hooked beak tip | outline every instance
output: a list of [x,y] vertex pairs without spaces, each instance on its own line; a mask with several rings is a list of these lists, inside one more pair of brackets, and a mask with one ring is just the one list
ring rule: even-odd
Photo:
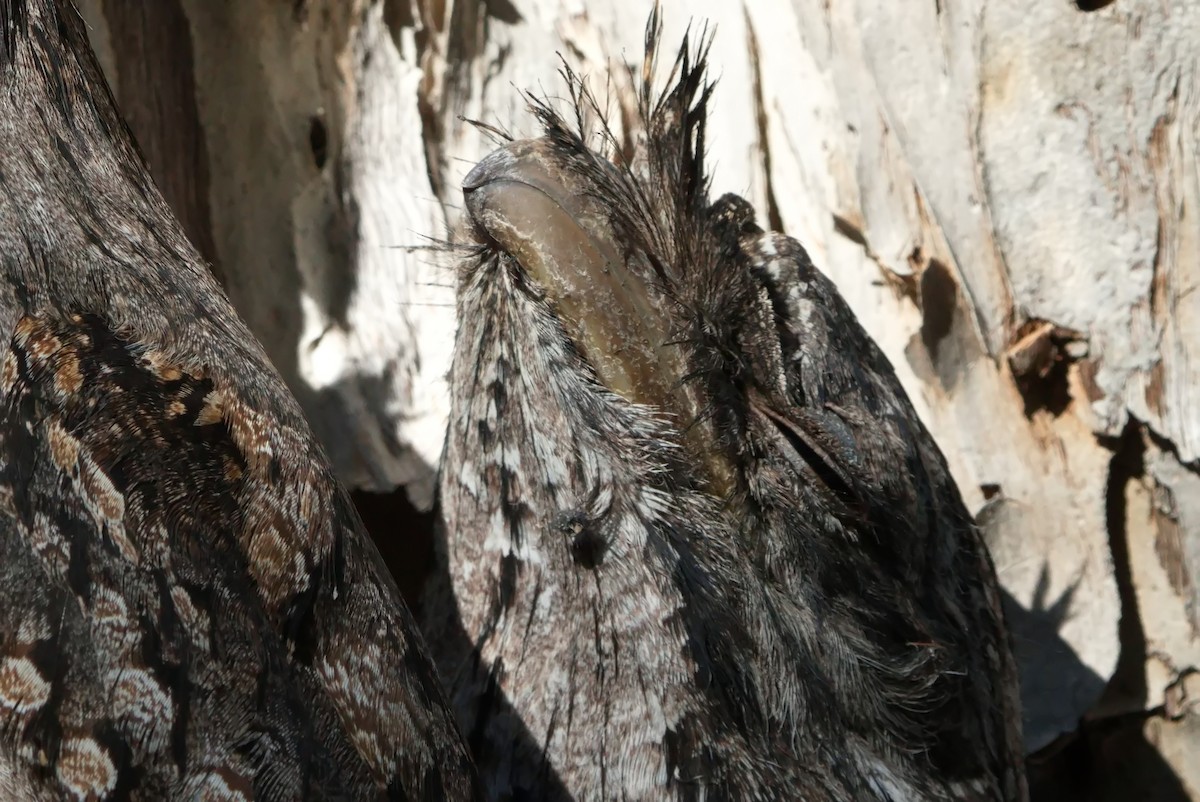
[[461,185],[464,194],[468,194],[488,184],[505,177],[510,173],[515,161],[514,156],[508,148],[502,148],[491,153],[476,164],[466,175],[463,179]]

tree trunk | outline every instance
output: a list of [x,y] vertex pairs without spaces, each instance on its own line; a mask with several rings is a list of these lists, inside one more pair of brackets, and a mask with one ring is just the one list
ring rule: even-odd
[[[1200,6],[1193,0],[970,0],[912,5],[876,0],[758,0],[737,4],[709,1],[665,9],[669,44],[710,19],[717,86],[709,147],[716,193],[738,191],[754,202],[764,222],[799,238],[884,348],[948,458],[964,496],[985,528],[1005,588],[1022,674],[1026,734],[1035,792],[1048,798],[1200,798],[1200,380],[1200,67]],[[649,0],[572,3],[531,0],[224,0],[84,0],[83,10],[114,92],[162,189],[304,407],[348,485],[378,495],[403,487],[417,507],[428,508],[444,429],[447,369],[455,322],[453,257],[437,247],[457,222],[459,179],[493,144],[466,117],[524,134],[534,130],[519,91],[558,92],[556,50],[616,112],[631,101],[624,57],[639,59]],[[357,497],[381,547],[410,589],[420,580],[429,517],[396,521],[405,499]]]

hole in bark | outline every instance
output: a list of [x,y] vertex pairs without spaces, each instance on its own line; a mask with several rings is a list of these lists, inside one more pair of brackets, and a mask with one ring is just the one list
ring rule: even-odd
[[1017,332],[1007,358],[1018,389],[1024,399],[1026,416],[1031,417],[1037,410],[1046,410],[1056,417],[1065,411],[1072,401],[1069,385],[1069,366],[1081,356],[1086,354],[1086,343],[1079,332],[1039,319],[1029,319]]
[[920,278],[920,294],[922,315],[921,338],[931,357],[936,359],[938,343],[950,333],[953,325],[957,299],[957,284],[948,267],[936,259],[930,259]]
[[1112,4],[1116,0],[1076,0],[1076,5],[1079,10],[1085,12],[1090,12],[1099,10]]
[[326,128],[319,116],[313,116],[310,121],[309,142],[315,165],[319,169],[323,169],[328,157],[328,137]]
[[1044,410],[1057,417],[1067,410],[1071,402],[1068,380],[1069,362],[1063,358],[1054,361],[1044,373],[1035,373],[1017,378],[1017,387],[1024,401],[1024,412],[1027,417],[1031,417],[1039,410]]

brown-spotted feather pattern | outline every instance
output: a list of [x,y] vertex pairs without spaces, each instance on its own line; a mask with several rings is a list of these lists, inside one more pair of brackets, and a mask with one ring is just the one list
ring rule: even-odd
[[7,734],[22,743],[17,755],[59,789],[82,798],[116,797],[135,788],[143,798],[187,796],[208,788],[281,799],[310,795],[348,799],[370,787],[365,765],[336,768],[334,755],[350,752],[341,731],[319,728],[334,716],[311,707],[316,677],[289,664],[286,642],[276,632],[250,581],[247,556],[237,541],[247,464],[222,417],[211,409],[217,394],[210,380],[164,366],[156,354],[122,340],[94,315],[22,317],[4,358],[0,426],[0,487],[5,503],[5,550],[15,558],[24,545],[26,582],[39,589],[21,602],[6,599],[4,630],[0,709]]
[[[651,19],[639,123],[645,134],[630,150],[577,129],[543,102],[532,103],[543,136],[508,144],[479,164],[463,182],[472,245],[460,269],[450,425],[440,483],[444,536],[440,579],[428,587],[425,627],[432,634],[460,621],[463,635],[433,645],[487,787],[496,799],[1019,800],[1025,795],[1014,666],[999,606],[996,574],[941,455],[880,351],[795,239],[760,229],[749,203],[733,195],[710,201],[703,161],[708,96],[703,57],[684,45],[665,92],[650,89],[659,29]],[[592,102],[576,77],[567,75],[575,106]],[[633,155],[612,160],[596,149]]]
[[0,339],[4,356],[0,387],[0,790],[21,796],[78,799],[470,799],[475,793],[474,771],[409,613],[290,393],[212,279],[147,175],[88,47],[82,21],[67,0],[0,0]]

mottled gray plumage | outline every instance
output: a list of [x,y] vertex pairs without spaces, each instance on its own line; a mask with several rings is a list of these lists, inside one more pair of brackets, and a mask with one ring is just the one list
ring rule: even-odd
[[[640,108],[645,135],[629,150],[599,136],[610,158],[590,150],[584,133],[539,101],[531,106],[544,131],[539,139],[512,142],[484,160],[463,181],[472,245],[460,271],[451,418],[439,489],[444,530],[439,575],[428,591],[423,622],[432,634],[460,621],[460,634],[433,646],[485,782],[495,799],[599,799],[1016,800],[1024,795],[1015,671],[1000,610],[996,572],[942,458],[881,352],[796,240],[760,229],[747,202],[730,194],[710,203],[703,161],[707,100],[703,55],[684,47],[665,93],[650,90],[658,14],[649,27]],[[591,103],[575,77],[567,75],[577,108]]]
[[0,799],[465,799],[477,787],[466,749],[399,594],[290,394],[183,234],[144,168],[87,45],[83,24],[67,0],[0,0]]

